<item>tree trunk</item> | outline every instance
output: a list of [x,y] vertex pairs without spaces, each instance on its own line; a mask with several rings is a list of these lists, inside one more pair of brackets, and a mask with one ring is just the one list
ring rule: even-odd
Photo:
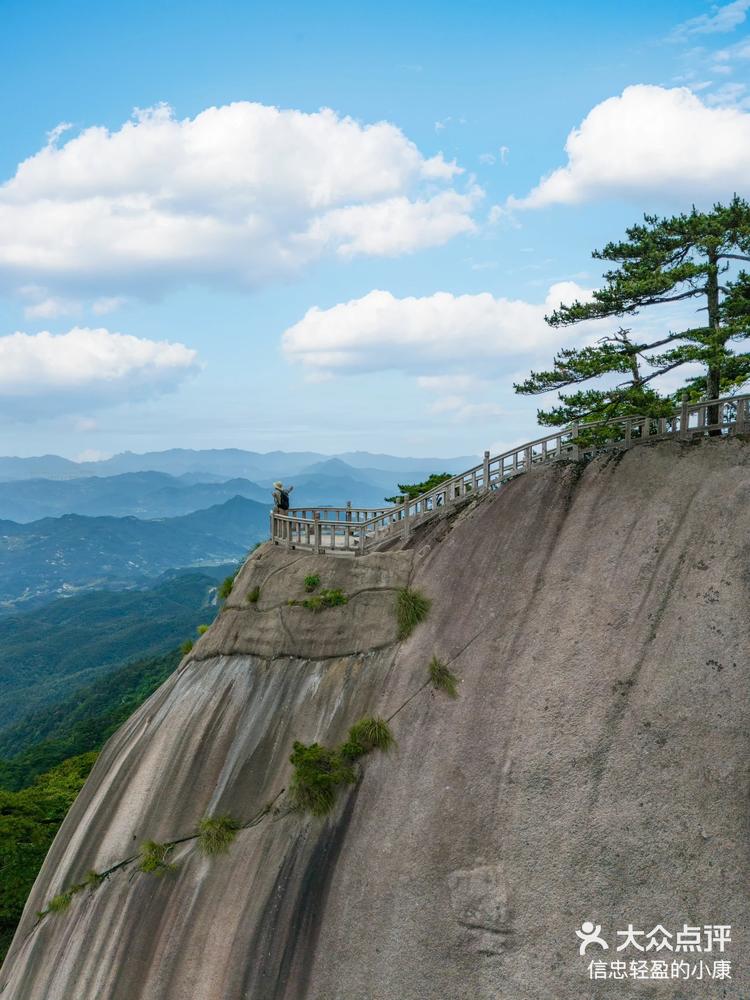
[[[716,352],[714,357],[709,360],[707,375],[706,390],[708,400],[720,397],[721,375],[721,365],[719,351],[721,344],[721,337],[719,303],[718,259],[715,251],[709,251],[708,257],[709,269],[706,289],[708,302],[708,325],[711,332],[711,343]],[[719,406],[708,407],[706,416],[708,425],[719,424]],[[712,436],[720,435],[720,429],[716,428],[708,433]]]

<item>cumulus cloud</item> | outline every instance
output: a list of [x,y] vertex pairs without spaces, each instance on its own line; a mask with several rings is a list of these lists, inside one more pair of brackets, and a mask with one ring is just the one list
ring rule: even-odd
[[251,287],[292,275],[325,255],[393,255],[443,243],[474,228],[472,210],[483,193],[471,184],[462,191],[453,187],[463,169],[440,155],[425,157],[397,126],[387,122],[365,125],[326,109],[311,114],[244,102],[206,109],[195,117],[178,120],[166,105],[141,111],[116,131],[94,126],[72,136],[61,127],[51,133],[47,145],[18,166],[15,175],[0,187],[0,281],[12,287],[31,282],[50,293],[83,289],[103,297],[159,292],[169,285],[191,281],[228,282]]
[[533,209],[555,204],[573,204],[604,197],[682,196],[687,198],[706,197],[726,198],[745,189],[750,168],[750,114],[736,107],[710,107],[688,88],[666,88],[648,85],[626,87],[621,96],[608,99],[594,107],[581,124],[569,134],[565,148],[568,158],[567,164],[548,175],[524,198],[508,198],[507,209]]
[[129,399],[142,398],[169,390],[197,368],[196,352],[180,343],[147,340],[106,330],[75,327],[66,333],[57,335],[45,331],[35,334],[18,332],[0,338],[0,408],[21,417],[79,411],[90,406],[103,406]]
[[[426,297],[397,298],[387,291],[374,290],[363,297],[324,309],[313,307],[282,335],[282,345],[287,359],[301,363],[311,371],[346,373],[397,370],[419,374],[423,388],[449,392],[467,388],[470,374],[486,374],[507,364],[510,359],[559,346],[559,333],[548,326],[543,317],[562,302],[588,298],[590,293],[573,282],[561,282],[551,286],[544,301],[538,304],[481,293],[457,295],[442,291]],[[599,326],[584,323],[576,335],[582,337]]]

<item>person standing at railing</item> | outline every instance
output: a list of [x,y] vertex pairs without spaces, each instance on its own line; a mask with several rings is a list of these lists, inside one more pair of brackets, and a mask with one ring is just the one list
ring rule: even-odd
[[278,481],[273,483],[274,489],[273,495],[275,505],[277,511],[285,512],[289,510],[289,495],[295,487],[291,486],[285,489],[282,482]]

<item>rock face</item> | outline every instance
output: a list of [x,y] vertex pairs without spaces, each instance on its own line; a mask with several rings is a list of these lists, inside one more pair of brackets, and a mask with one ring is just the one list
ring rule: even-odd
[[[220,618],[167,683],[111,738],[62,828],[40,873],[0,979],[1,1000],[580,1000],[592,997],[746,997],[750,992],[748,831],[750,587],[750,444],[737,440],[646,445],[581,466],[561,464],[524,475],[491,496],[415,531],[406,548],[347,561],[265,546],[249,557]],[[189,835],[204,814],[228,813],[248,822],[289,783],[292,741],[336,743],[363,714],[390,715],[418,690],[392,721],[397,749],[364,758],[361,777],[324,820],[279,809],[240,833],[227,855],[204,859],[191,841],[176,849],[177,873],[160,879],[125,868],[34,928],[36,910],[92,868],[101,871],[133,853],[140,841]],[[670,951],[616,953],[616,930],[682,929],[684,925],[733,925],[726,952],[687,956],[691,961],[731,959],[732,980],[591,982],[587,966],[592,959],[674,959]],[[399,642],[395,622],[396,591],[407,584],[432,599],[431,612],[407,640]],[[286,601],[304,597],[302,578],[312,573],[350,595],[349,604],[314,613]],[[423,686],[433,654],[462,678],[458,700]],[[581,957],[575,932],[587,920],[601,925],[609,951],[593,946]],[[259,585],[257,604],[245,599]]]

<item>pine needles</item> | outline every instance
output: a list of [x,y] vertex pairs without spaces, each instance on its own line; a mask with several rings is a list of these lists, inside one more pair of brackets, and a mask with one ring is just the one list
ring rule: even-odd
[[400,640],[406,639],[417,625],[425,618],[432,603],[418,591],[408,588],[404,588],[398,591],[397,606],[397,617]]
[[433,656],[428,668],[429,676],[429,680],[434,689],[442,691],[451,698],[456,698],[458,695],[458,688],[459,678],[451,672],[446,664]]
[[240,825],[234,818],[228,815],[212,817],[205,817],[199,822],[197,843],[199,848],[204,855],[209,856],[226,853],[235,839]]

